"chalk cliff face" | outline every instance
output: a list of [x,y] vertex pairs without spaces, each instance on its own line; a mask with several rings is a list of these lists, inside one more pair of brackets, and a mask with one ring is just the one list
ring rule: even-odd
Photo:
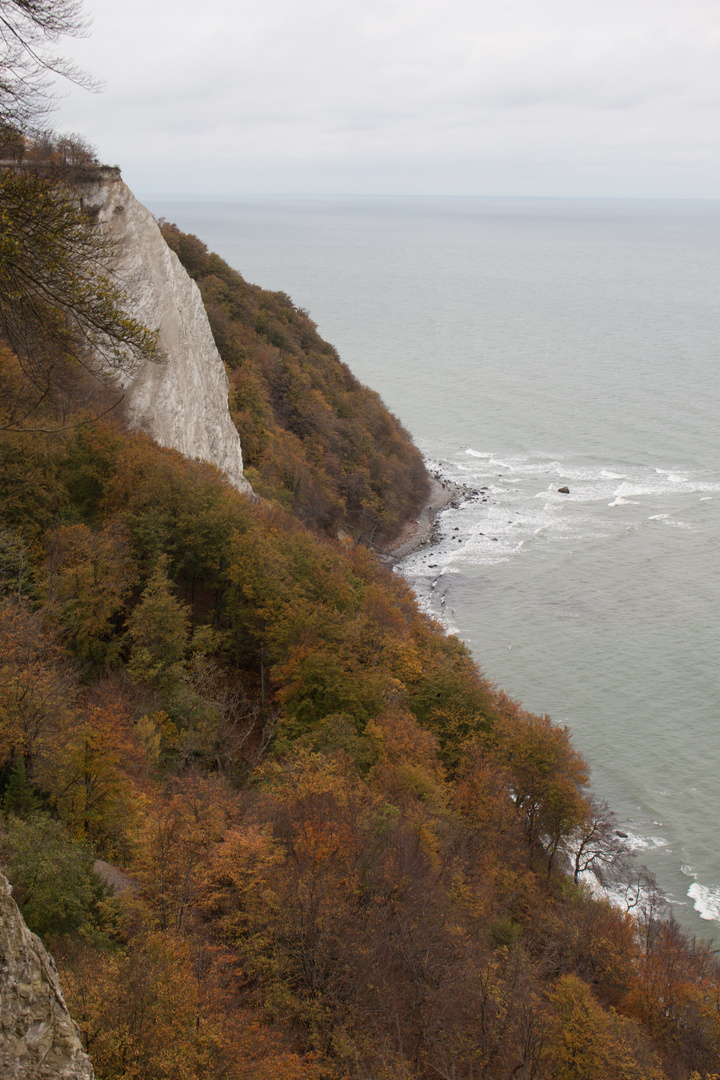
[[29,931],[11,895],[11,889],[5,877],[0,873],[0,1076],[5,1080],[93,1080],[94,1072],[89,1059],[82,1049],[77,1029],[68,1012],[61,992],[53,962],[38,938]]
[[133,376],[124,376],[120,383],[125,391],[125,408],[131,427],[145,432],[162,445],[218,466],[236,488],[249,494],[252,489],[244,477],[240,440],[228,410],[228,379],[211,332],[199,290],[165,242],[150,212],[137,201],[116,170],[103,169],[96,180],[81,185],[85,207],[97,213],[98,224],[111,236],[117,251],[116,278],[131,300],[131,313],[151,329],[159,329],[159,344],[167,359],[162,364],[146,363]]

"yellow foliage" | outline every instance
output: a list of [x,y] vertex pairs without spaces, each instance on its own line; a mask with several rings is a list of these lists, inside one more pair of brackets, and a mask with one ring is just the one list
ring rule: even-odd
[[638,1027],[629,1019],[619,1016],[612,1010],[604,1010],[594,999],[588,986],[575,976],[567,975],[560,979],[550,999],[555,1008],[550,1027],[548,1062],[554,1080],[662,1080],[663,1074],[649,1046],[644,1040]]

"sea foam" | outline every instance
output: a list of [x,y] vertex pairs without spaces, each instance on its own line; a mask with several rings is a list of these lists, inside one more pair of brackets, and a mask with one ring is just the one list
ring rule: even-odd
[[702,919],[709,921],[720,921],[720,888],[712,888],[696,882],[689,887],[687,895],[694,901],[694,908]]

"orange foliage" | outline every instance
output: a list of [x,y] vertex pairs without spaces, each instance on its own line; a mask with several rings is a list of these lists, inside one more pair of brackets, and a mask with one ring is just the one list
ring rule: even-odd
[[170,934],[153,933],[134,940],[124,953],[101,954],[79,947],[65,957],[61,972],[69,1005],[101,1080],[254,1080],[319,1080],[320,1073],[311,1062],[295,1054],[281,1034],[263,1024],[260,1016],[234,1006],[227,979],[232,970],[232,958],[218,950],[193,944],[189,939]]
[[63,651],[59,643],[57,631],[42,613],[32,613],[28,605],[10,600],[0,602],[0,765],[22,754],[32,765],[41,750],[41,746],[53,730],[64,723],[73,706],[74,680],[63,661]]
[[65,630],[67,640],[73,651],[83,658],[103,664],[117,660],[119,646],[115,631],[126,600],[136,580],[136,568],[133,560],[130,535],[119,519],[109,518],[97,533],[82,524],[60,526],[46,536],[47,559],[44,589],[48,604],[56,613]]
[[88,838],[106,857],[126,859],[129,843],[141,813],[142,796],[134,781],[134,775],[143,765],[145,756],[121,701],[109,694],[103,704],[86,703],[77,711],[68,725],[58,726],[44,743],[35,774],[36,781],[45,792],[61,818],[79,838]]
[[[408,587],[354,542],[321,539],[277,505],[250,504],[217,473],[106,423],[31,449],[0,434],[0,459],[9,465],[0,503],[6,550],[23,558],[0,583],[0,782],[31,785],[26,804],[46,807],[98,852],[127,866],[132,876],[120,918],[97,932],[115,937],[107,951],[69,947],[63,965],[72,1008],[88,1039],[100,1079],[163,1080],[167,1077],[302,1080],[329,1078],[500,1080],[521,1075],[543,1080],[573,1076],[686,1079],[718,1072],[720,977],[711,952],[650,915],[641,923],[595,900],[561,873],[583,828],[595,827],[599,809],[586,796],[587,768],[563,729],[525,712],[482,677],[465,647],[419,613]],[[316,472],[318,427],[330,422],[308,367],[304,379],[283,359],[304,324],[280,297],[264,308],[256,295],[247,310],[262,323],[262,377],[247,370],[245,387],[272,385],[277,397],[249,396],[243,406],[261,455],[275,437],[276,407],[287,409],[285,435],[265,460],[283,472],[282,488],[297,513],[310,472],[319,494],[333,470]],[[360,445],[355,463],[330,499],[343,497],[361,531],[380,490]],[[228,319],[227,340],[240,331]]]

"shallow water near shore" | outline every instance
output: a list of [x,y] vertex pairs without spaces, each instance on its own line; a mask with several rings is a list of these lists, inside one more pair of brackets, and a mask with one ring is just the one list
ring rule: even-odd
[[687,928],[706,935],[720,929],[720,850],[715,833],[719,806],[720,728],[720,458],[718,454],[720,302],[720,203],[574,200],[246,198],[229,201],[148,200],[149,208],[199,236],[253,282],[286,292],[306,308],[358,377],[378,391],[442,474],[481,493],[440,516],[441,540],[412,554],[400,567],[425,607],[468,642],[486,674],[527,706],[568,725],[592,768],[594,788],[613,806]]

